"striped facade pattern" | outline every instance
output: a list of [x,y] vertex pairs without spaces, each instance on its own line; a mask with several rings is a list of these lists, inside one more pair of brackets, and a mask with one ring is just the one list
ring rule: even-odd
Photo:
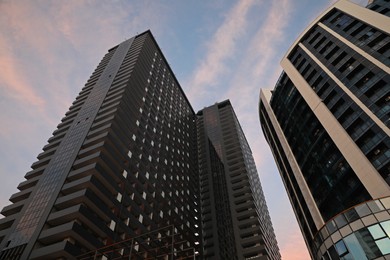
[[[11,196],[11,205],[4,208],[1,213],[6,217],[0,220],[1,259],[71,259],[82,253],[153,230],[170,225],[175,226],[176,240],[184,241],[180,248],[200,248],[199,239],[193,234],[199,234],[200,221],[193,217],[201,210],[197,202],[198,182],[196,152],[193,148],[196,137],[195,114],[150,33],[146,32],[111,49],[102,60],[60,123],[30,171],[25,176],[26,180],[18,186],[19,192]],[[76,157],[67,159],[58,169],[63,170],[59,179],[55,179],[56,190],[51,190],[49,201],[42,210],[38,225],[29,237],[19,240],[17,230],[24,217],[31,214],[25,210],[36,201],[37,187],[47,188],[45,180],[53,178],[53,173],[47,170],[53,161],[66,157],[70,152],[58,154],[61,145],[74,153]],[[81,125],[86,136],[73,142],[67,141],[72,128]],[[110,80],[105,94],[98,84],[102,78]],[[116,71],[111,71],[108,65],[117,62]],[[92,116],[79,115],[86,111],[92,111]],[[115,58],[121,50],[122,59]],[[98,98],[102,99],[101,104],[96,105]],[[125,43],[127,49],[122,50]]]
[[[320,15],[302,34],[292,46],[281,62],[283,71],[273,91],[261,90],[259,110],[263,132],[270,146],[309,250],[313,259],[339,259],[343,257],[355,257],[355,259],[376,259],[388,254],[386,247],[390,245],[390,236],[380,236],[377,240],[376,235],[367,231],[368,236],[361,240],[358,236],[365,226],[376,225],[385,231],[386,225],[381,223],[390,219],[387,212],[358,226],[362,230],[345,228],[342,234],[340,230],[350,221],[341,221],[339,226],[335,221],[346,216],[342,212],[355,212],[356,205],[375,199],[390,196],[390,20],[390,2],[386,0],[373,1],[365,8],[345,0],[341,0]],[[356,213],[359,221],[367,216]],[[352,243],[360,244],[359,250],[353,247]],[[329,225],[336,228],[323,228]],[[323,235],[320,230],[328,233]]]

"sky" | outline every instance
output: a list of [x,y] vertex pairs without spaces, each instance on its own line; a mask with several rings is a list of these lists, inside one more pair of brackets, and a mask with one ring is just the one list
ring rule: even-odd
[[[230,99],[252,150],[262,184],[283,260],[304,260],[310,258],[268,145],[262,135],[258,114],[259,92],[261,88],[272,89],[282,70],[279,63],[288,49],[307,26],[336,0],[217,0],[206,1],[190,0],[128,0],[97,1],[85,0],[52,1],[48,0],[1,0],[0,5],[0,190],[0,209],[9,204],[8,198],[19,190],[15,188],[21,182],[57,125],[108,49],[133,36],[150,29],[157,41],[195,111],[223,100]],[[364,5],[366,0],[354,0],[357,4]]]

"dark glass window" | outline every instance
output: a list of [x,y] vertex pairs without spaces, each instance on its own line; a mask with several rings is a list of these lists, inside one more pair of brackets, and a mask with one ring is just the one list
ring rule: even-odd
[[[295,157],[324,219],[328,219],[347,208],[370,198],[369,195],[360,182],[331,139],[325,131],[295,87],[287,77],[278,83],[271,101],[271,105],[289,143],[292,148]],[[331,90],[327,95],[325,102],[329,102],[338,97],[336,90]]]
[[[338,10],[333,10],[330,15],[324,17],[321,21],[324,24],[368,53],[386,65],[390,65],[390,53],[388,53],[390,40],[390,35],[371,26],[362,22],[355,18]],[[386,7],[378,8],[378,5],[374,5],[379,9],[374,9],[382,14],[389,15],[390,11],[390,7],[388,3]]]

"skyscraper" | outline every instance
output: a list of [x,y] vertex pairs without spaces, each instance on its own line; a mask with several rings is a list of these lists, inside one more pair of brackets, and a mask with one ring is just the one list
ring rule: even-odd
[[390,152],[390,2],[383,0],[372,1],[365,9],[348,1],[342,0],[333,5],[315,20],[302,34],[292,46],[282,60],[283,71],[273,91],[261,90],[259,109],[261,125],[266,139],[270,146],[298,221],[311,255],[315,259],[374,259],[390,253]]
[[280,255],[257,171],[250,148],[238,121],[230,101],[226,100],[203,109],[197,113],[199,162],[201,202],[202,209],[203,259],[281,259]]
[[[197,163],[195,114],[150,32],[146,32],[121,43],[108,51],[74,102],[32,167],[18,187],[20,191],[9,198],[14,203],[1,210],[6,217],[0,221],[0,259],[68,259],[95,249],[167,226],[173,226],[174,230],[158,236],[175,234],[176,241],[185,241],[179,246],[184,250],[188,248],[200,249],[200,218],[196,217],[200,210]],[[142,250],[139,246],[132,251]]]
[[[198,135],[198,119],[151,33],[147,31],[121,43],[108,51],[60,123],[30,171],[25,176],[26,180],[18,185],[19,192],[10,197],[11,205],[4,207],[1,213],[5,216],[0,222],[0,259],[123,259],[203,259],[203,252],[220,252],[211,259],[222,259],[234,252],[235,259],[279,259],[278,251],[259,182],[249,150],[235,117],[230,131],[240,138],[237,155],[231,154],[227,160],[214,151],[210,142],[204,143]],[[240,208],[240,212],[233,212],[237,207],[230,208],[233,219],[219,214],[219,210],[229,205],[222,201],[217,201],[218,220],[226,221],[210,228],[208,220],[208,210],[216,211],[208,205],[205,196],[204,182],[199,179],[214,172],[210,170],[200,175],[198,159],[200,152],[205,150],[204,145],[210,145],[207,160],[220,174],[211,188],[222,185],[223,175],[231,171],[227,162],[238,163],[242,160],[246,170],[224,177],[229,180],[238,174],[234,181],[223,185],[228,187],[234,184],[235,190],[221,188],[217,193],[233,198]],[[203,236],[203,230],[217,235],[215,244],[209,245],[208,233]],[[205,129],[215,127],[205,122]],[[222,126],[225,132],[228,126]],[[234,194],[242,190],[243,194]],[[242,226],[234,226],[237,222]]]

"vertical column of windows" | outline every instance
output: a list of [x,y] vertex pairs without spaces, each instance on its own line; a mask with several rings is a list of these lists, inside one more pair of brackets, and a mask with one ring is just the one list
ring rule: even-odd
[[[367,192],[339,151],[331,139],[299,93],[288,77],[283,77],[282,82],[278,82],[278,86],[275,90],[273,99],[271,104],[280,125],[292,150],[321,213],[325,221],[344,209],[370,198]],[[341,205],[336,210],[334,205]],[[286,99],[286,91],[290,97]],[[348,193],[344,188],[348,186]]]
[[292,204],[298,216],[299,223],[302,229],[305,236],[307,242],[310,244],[312,243],[312,239],[317,232],[317,229],[306,203],[301,190],[295,177],[285,153],[279,140],[272,124],[263,104],[261,102],[260,107],[260,115],[263,128],[264,134],[268,136],[268,142],[274,154],[275,159],[278,165],[279,170],[289,195]]
[[[130,217],[125,222],[129,223],[135,234],[141,234],[149,230],[169,225],[174,225],[177,232],[175,240],[180,241],[186,241],[184,247],[197,246],[193,240],[194,234],[199,226],[194,218],[198,206],[194,202],[196,198],[196,189],[190,180],[194,177],[193,157],[190,153],[189,143],[193,135],[190,131],[193,117],[193,112],[187,100],[183,98],[181,90],[160,52],[156,49],[152,40],[148,37],[143,45],[133,78],[135,82],[131,87],[129,99],[136,92],[140,95],[139,99],[131,102],[138,105],[132,120],[130,131],[130,143],[128,144],[127,157],[129,161],[126,175],[131,185],[127,192],[131,200],[127,210]],[[176,106],[177,101],[181,104]]]
[[[301,48],[297,47],[289,57],[293,64],[317,94],[323,101],[367,157],[386,180],[390,181],[388,174],[388,170],[390,165],[390,144],[386,135],[353,101],[349,96],[345,95],[342,89],[328,76],[322,72],[320,67],[311,60],[311,59]],[[308,49],[314,53],[325,58],[323,62],[326,66],[330,67],[343,83],[351,89],[363,103],[364,102],[385,124],[390,125],[388,103],[390,99],[386,98],[390,93],[390,78],[382,71],[377,69],[356,54],[352,56],[346,53],[351,50],[337,48],[335,43],[331,44],[326,51],[321,54],[321,50],[327,47],[326,41],[315,50],[316,41],[312,41],[312,36],[319,32],[327,37],[329,42],[331,42],[331,36],[326,32],[317,26],[307,37],[305,37],[303,42]],[[376,136],[365,135],[369,129],[376,132]],[[359,141],[363,136],[372,137],[371,141],[365,138],[365,142]],[[343,45],[340,41],[336,45]]]
[[[337,77],[381,120],[389,126],[390,124],[390,111],[388,107],[390,100],[390,79],[385,72],[381,70],[348,47],[325,31],[321,27],[316,27],[310,35],[314,35],[315,32],[320,33],[325,36],[330,44],[331,50],[323,53],[320,53],[322,49],[316,48],[315,40],[311,45],[311,38],[309,35],[302,43],[311,51],[317,54],[320,59],[332,72]],[[310,74],[307,78],[308,83],[310,84],[309,79]]]
[[321,22],[339,34],[353,43],[364,51],[368,53],[383,63],[388,66],[390,65],[390,35],[367,24],[355,18],[336,9],[335,9],[322,19]]

